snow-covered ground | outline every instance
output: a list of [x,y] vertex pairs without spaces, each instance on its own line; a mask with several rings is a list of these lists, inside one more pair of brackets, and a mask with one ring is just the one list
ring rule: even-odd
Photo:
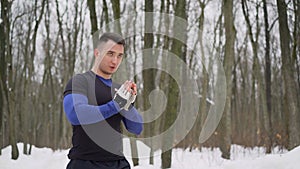
[[[211,149],[205,148],[201,151],[195,150],[191,152],[178,149],[174,149],[172,160],[172,169],[199,169],[203,168],[208,169],[241,169],[239,168],[248,169],[300,169],[300,146],[288,152],[274,149],[272,154],[266,155],[264,153],[264,149],[262,148],[246,149],[240,146],[234,145],[232,147],[232,156],[231,160],[225,160],[220,157],[221,154],[219,149]],[[0,157],[0,169],[33,169],[37,168],[48,169],[65,169],[66,165],[69,161],[66,156],[69,150],[52,151],[50,148],[38,148],[34,147],[30,156],[21,154],[18,160],[11,160],[10,157],[11,147],[7,147],[2,150],[2,154]],[[154,165],[148,165],[148,158],[145,156],[140,159],[140,165],[132,168],[135,169],[160,169],[161,164],[160,161],[160,153],[159,151],[155,153],[154,161]],[[144,144],[139,142],[138,145],[141,156],[145,155],[149,152],[149,148]],[[129,146],[128,140],[124,139],[124,143],[125,147],[124,151],[130,163],[131,163],[130,154],[128,150]],[[22,144],[18,144],[20,152],[22,152]]]

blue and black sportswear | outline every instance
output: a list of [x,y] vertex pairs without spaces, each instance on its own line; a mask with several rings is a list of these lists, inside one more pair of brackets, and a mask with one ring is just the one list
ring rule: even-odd
[[72,125],[73,129],[72,143],[73,145],[68,155],[69,159],[76,159],[98,161],[110,161],[124,159],[122,151],[122,146],[121,121],[128,131],[134,134],[140,134],[143,128],[142,125],[143,121],[137,110],[133,106],[129,111],[121,110],[118,104],[112,100],[112,98],[115,92],[115,88],[119,88],[121,85],[114,84],[111,79],[105,79],[97,75],[91,71],[85,73],[76,75],[67,83],[64,93],[64,108],[67,118]]

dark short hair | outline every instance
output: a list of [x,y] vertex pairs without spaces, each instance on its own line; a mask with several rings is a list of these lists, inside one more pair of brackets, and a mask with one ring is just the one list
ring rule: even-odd
[[125,41],[122,36],[116,33],[107,32],[107,33],[102,34],[100,38],[97,38],[97,39],[94,45],[94,48],[97,48],[101,42],[108,42],[106,41],[111,40],[118,44],[123,45],[125,48]]

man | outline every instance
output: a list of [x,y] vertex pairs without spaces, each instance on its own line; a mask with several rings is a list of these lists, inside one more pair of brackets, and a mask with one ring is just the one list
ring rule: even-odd
[[114,33],[104,33],[99,39],[95,45],[94,54],[95,59],[94,64],[91,70],[84,73],[75,75],[67,84],[64,93],[64,101],[63,101],[65,113],[73,128],[72,142],[73,146],[70,150],[68,156],[70,160],[66,169],[130,169],[130,165],[122,153],[122,137],[120,125],[122,121],[127,130],[134,134],[139,135],[142,130],[142,118],[132,104],[137,93],[137,87],[134,82],[126,81],[122,86],[113,83],[111,77],[117,70],[122,60],[124,54],[125,42],[123,38],[119,35]]

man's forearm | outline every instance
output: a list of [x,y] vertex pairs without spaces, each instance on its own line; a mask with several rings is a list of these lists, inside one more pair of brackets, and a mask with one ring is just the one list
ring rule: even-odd
[[64,97],[64,108],[66,115],[68,119],[72,125],[78,125],[91,124],[99,122],[104,120],[116,114],[120,111],[120,109],[117,104],[113,101],[111,101],[103,105],[97,106],[90,105],[89,106],[87,97],[81,94],[69,94]]
[[135,108],[136,107],[132,107],[129,111],[122,110],[121,113],[123,116],[123,122],[127,130],[132,133],[137,135],[141,134],[141,133],[143,129],[143,121],[142,117]]

